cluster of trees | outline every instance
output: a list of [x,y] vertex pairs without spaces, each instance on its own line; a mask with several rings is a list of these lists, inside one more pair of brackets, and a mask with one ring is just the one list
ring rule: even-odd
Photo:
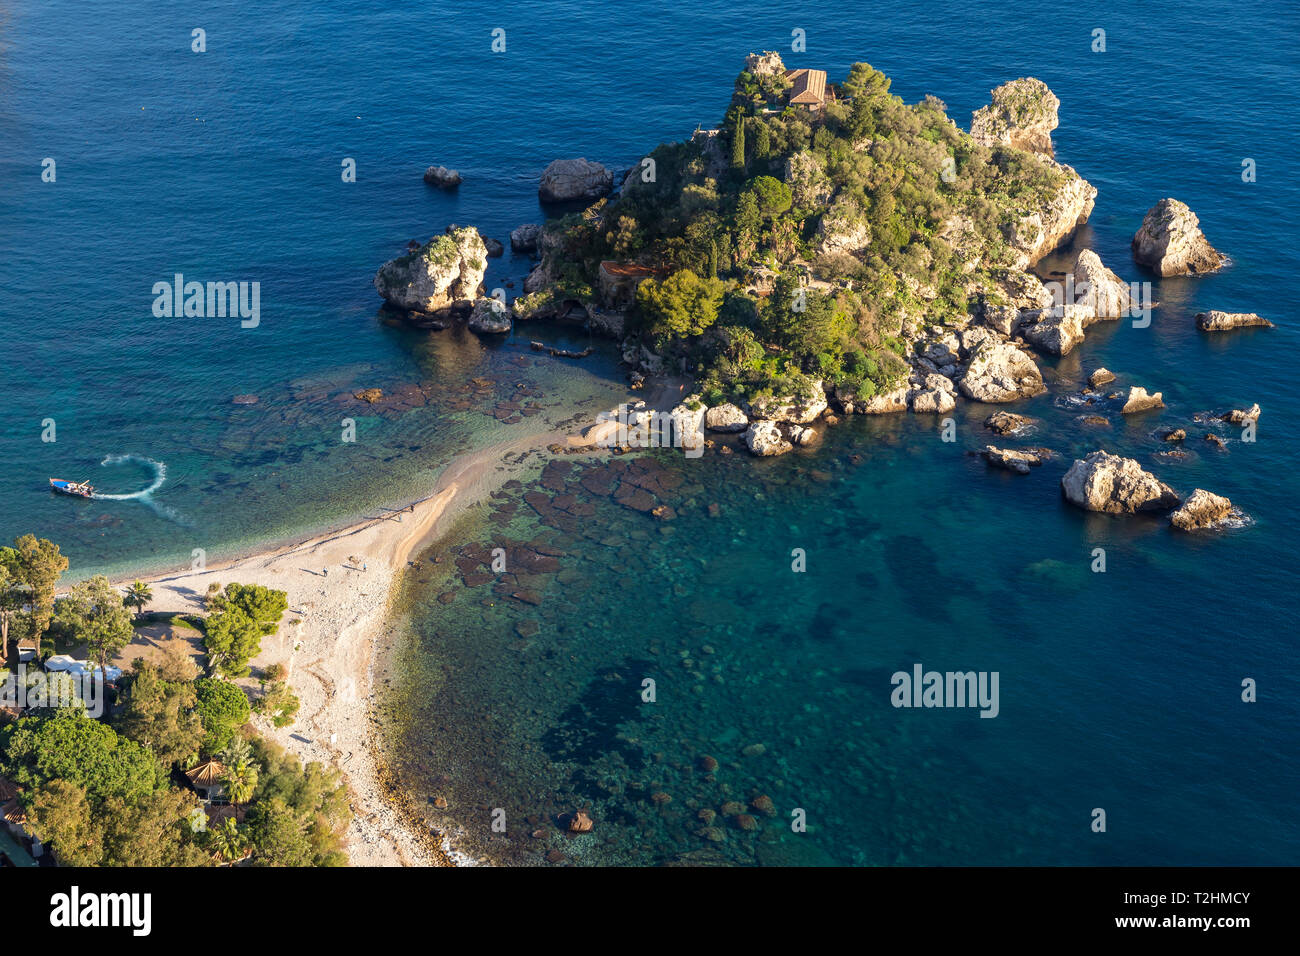
[[[911,106],[890,92],[889,77],[859,62],[838,87],[838,96],[818,113],[781,107],[784,79],[741,73],[731,105],[717,134],[655,148],[652,177],[633,176],[619,197],[593,219],[561,222],[561,261],[593,276],[600,259],[635,260],[654,267],[662,277],[642,282],[633,317],[660,348],[692,361],[715,387],[776,388],[785,376],[814,376],[871,392],[892,385],[904,374],[901,333],[915,323],[939,325],[965,316],[978,290],[994,286],[993,275],[1012,261],[1004,236],[1012,223],[1062,183],[1061,171],[1031,153],[980,146],[947,118],[943,102],[931,97]],[[749,329],[765,355],[749,357],[741,377],[727,349],[737,327]],[[756,272],[777,272],[775,288],[752,294]],[[843,246],[825,240],[829,228],[851,231],[860,241]],[[958,218],[968,227],[959,241],[944,228]]]
[[[0,772],[18,785],[31,828],[65,865],[181,866],[248,861],[256,865],[342,865],[347,861],[341,841],[351,816],[338,773],[315,764],[305,766],[272,743],[258,739],[247,724],[254,708],[280,727],[290,723],[299,707],[280,664],[266,668],[256,702],[226,677],[246,675],[263,637],[275,632],[288,604],[285,592],[254,585],[231,584],[208,595],[208,617],[193,621],[203,630],[212,676],[201,676],[191,658],[175,650],[157,664],[137,659],[121,682],[118,700],[105,719],[92,719],[81,706],[35,706],[0,728]],[[59,643],[84,644],[102,669],[135,635],[131,610],[142,611],[153,598],[149,586],[137,580],[122,594],[102,575],[79,583],[56,602],[55,585],[69,563],[54,543],[27,534],[0,552],[0,618],[6,643],[11,637],[36,639],[46,655]],[[223,767],[220,783],[237,812],[211,825],[195,793],[187,786],[181,773],[203,757],[216,757]]]
[[249,661],[259,653],[262,638],[276,633],[281,619],[287,608],[287,594],[283,591],[262,586],[231,583],[222,591],[217,589],[209,595],[207,603],[209,613],[204,625],[204,641],[211,667],[218,673],[230,677],[244,677],[249,673]]
[[[94,720],[78,707],[33,711],[0,729],[0,771],[20,786],[30,825],[64,865],[125,865],[184,866],[235,862],[246,858],[254,865],[341,865],[347,861],[341,842],[350,818],[346,794],[336,771],[313,764],[305,766],[270,742],[251,736],[249,699],[238,686],[220,679],[200,677],[190,659],[176,654],[155,665],[138,659],[126,681],[120,705],[108,721]],[[225,768],[220,781],[237,814],[211,825],[196,795],[180,783],[179,773],[206,755],[216,757]]]

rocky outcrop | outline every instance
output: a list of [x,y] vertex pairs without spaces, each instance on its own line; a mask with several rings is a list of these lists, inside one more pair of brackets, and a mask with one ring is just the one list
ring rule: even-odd
[[807,446],[815,443],[819,436],[818,432],[814,428],[796,425],[789,427],[790,439],[793,444],[800,446]]
[[1050,133],[1059,125],[1058,112],[1060,102],[1044,82],[1035,78],[1021,78],[1002,85],[991,91],[991,103],[972,113],[971,136],[978,144],[990,147],[998,145],[1021,149],[1051,157],[1053,150]]
[[1094,314],[1093,321],[1104,319],[1116,319],[1130,314],[1132,310],[1132,299],[1129,285],[1104,266],[1096,253],[1088,248],[1080,252],[1073,270],[1075,293],[1074,304],[1091,307]]
[[461,175],[456,171],[443,166],[429,166],[423,176],[424,182],[445,189],[452,189],[458,187],[462,181]]
[[1145,388],[1138,386],[1131,386],[1126,394],[1124,404],[1121,409],[1121,413],[1127,415],[1165,407],[1162,398],[1162,392],[1148,393]]
[[794,204],[798,208],[820,208],[825,206],[833,194],[834,187],[819,158],[809,150],[802,150],[791,155],[786,161],[783,179],[791,188]]
[[1258,327],[1275,328],[1274,323],[1254,313],[1230,313],[1214,310],[1207,312],[1197,313],[1195,317],[1198,328],[1202,331],[1209,332],[1216,332],[1248,327]]
[[904,384],[886,392],[879,393],[869,398],[865,398],[854,393],[837,387],[834,394],[839,407],[846,413],[877,415],[908,411],[908,397],[911,390],[909,385]]
[[1170,487],[1142,469],[1138,462],[1098,450],[1081,460],[1076,460],[1061,480],[1062,490],[1067,500],[1079,507],[1090,511],[1115,514],[1126,514],[1147,511],[1168,510],[1179,505],[1178,495]]
[[414,252],[390,261],[381,266],[374,279],[374,287],[390,305],[404,310],[433,314],[449,311],[458,300],[472,300],[477,296],[486,270],[487,250],[476,229],[472,227],[450,227],[447,234],[434,238]]
[[530,223],[519,226],[510,233],[510,241],[512,252],[531,253],[537,251],[542,231],[542,226]]
[[747,447],[751,453],[757,456],[771,456],[784,454],[792,450],[792,444],[784,438],[776,422],[770,421],[756,421],[749,426],[745,434],[745,440]]
[[989,340],[980,345],[973,353],[958,386],[962,393],[973,400],[992,403],[1003,403],[1034,396],[1046,391],[1040,371],[1030,356],[1011,343]]
[[1088,379],[1089,387],[1096,388],[1115,381],[1115,375],[1104,367],[1100,367],[1091,373]]
[[764,51],[760,53],[751,53],[746,56],[745,63],[745,70],[757,77],[782,75],[785,71],[785,67],[779,53],[772,51]]
[[1257,403],[1252,405],[1249,409],[1234,409],[1220,417],[1227,422],[1238,426],[1257,422],[1261,413],[1261,408]]
[[817,250],[819,254],[843,253],[854,254],[860,253],[870,244],[871,236],[864,212],[856,203],[849,201],[838,201],[823,214],[818,226]]
[[1161,276],[1204,274],[1219,269],[1226,261],[1226,257],[1211,246],[1199,228],[1199,219],[1186,204],[1171,198],[1161,200],[1146,213],[1143,223],[1132,240],[1131,247],[1135,261],[1150,268]]
[[1198,488],[1188,498],[1170,517],[1171,526],[1180,530],[1187,531],[1210,529],[1238,521],[1242,518],[1241,512],[1235,508],[1229,499]]
[[908,405],[914,413],[929,413],[946,414],[955,408],[955,387],[950,379],[940,374],[928,374],[908,392]]
[[981,454],[991,465],[1020,474],[1028,474],[1032,467],[1037,467],[1042,464],[1046,456],[1043,449],[1034,449],[1020,450],[1000,448],[992,445],[987,445]]
[[500,334],[509,332],[512,324],[510,311],[499,299],[488,297],[483,297],[476,300],[468,320],[468,326],[472,331],[482,334]]
[[613,175],[604,165],[581,159],[555,160],[547,166],[541,177],[539,188],[539,198],[544,202],[560,202],[601,198],[609,193],[613,184]]
[[1067,354],[1084,340],[1084,328],[1096,314],[1091,306],[1069,304],[1029,313],[1023,317],[1032,324],[1023,328],[1020,334],[1033,346],[1043,353],[1059,356]]
[[1015,263],[1018,269],[1027,269],[1044,256],[1056,249],[1069,239],[1080,225],[1086,223],[1094,207],[1097,190],[1070,167],[1062,165],[1055,168],[1065,178],[1058,188],[1038,201],[1035,208],[1015,223],[1007,239],[1015,255]]
[[725,403],[708,409],[705,418],[705,428],[717,432],[732,433],[744,431],[748,428],[749,420],[745,412],[733,404]]
[[999,411],[990,415],[984,422],[984,426],[999,435],[1010,435],[1017,434],[1033,423],[1034,419],[1005,411]]
[[490,238],[484,238],[484,242],[488,257],[493,258],[501,257],[504,253],[504,245],[498,240]]
[[701,451],[704,443],[704,423],[709,410],[700,400],[699,395],[694,395],[674,407],[670,413],[674,430],[673,441],[677,446],[690,451]]
[[804,425],[809,424],[825,411],[827,407],[826,395],[821,382],[816,380],[807,391],[800,394],[775,397],[762,396],[754,399],[748,403],[748,413],[753,418],[765,419],[777,422]]

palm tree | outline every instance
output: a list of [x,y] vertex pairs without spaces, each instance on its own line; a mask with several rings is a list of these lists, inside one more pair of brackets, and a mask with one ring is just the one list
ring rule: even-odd
[[247,762],[240,762],[226,768],[223,782],[228,797],[236,809],[251,800],[256,788],[258,780],[258,772],[255,764]]
[[250,763],[252,758],[252,751],[250,745],[243,737],[235,736],[228,743],[218,756],[221,762],[227,766],[233,766]]
[[229,816],[209,831],[208,846],[216,860],[230,865],[247,855],[249,840],[234,818]]
[[124,603],[128,606],[136,608],[137,616],[142,612],[144,607],[153,599],[153,594],[148,585],[136,579],[128,588],[124,597]]

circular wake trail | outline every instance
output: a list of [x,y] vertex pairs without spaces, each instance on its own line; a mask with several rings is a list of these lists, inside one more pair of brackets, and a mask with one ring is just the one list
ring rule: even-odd
[[109,455],[101,462],[101,466],[135,462],[149,466],[154,471],[154,478],[151,484],[143,490],[127,494],[110,494],[94,493],[93,498],[99,500],[111,500],[116,501],[139,500],[161,517],[182,525],[188,525],[187,521],[176,511],[153,500],[152,495],[166,482],[167,470],[165,464],[150,458],[133,454]]

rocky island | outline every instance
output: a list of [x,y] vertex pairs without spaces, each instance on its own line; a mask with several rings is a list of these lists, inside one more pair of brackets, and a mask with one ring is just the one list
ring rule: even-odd
[[[487,247],[473,227],[454,228],[381,267],[374,284],[387,303],[418,325],[437,328],[459,318],[483,336],[508,332],[514,321],[578,318],[592,331],[617,339],[634,385],[654,376],[683,376],[695,385],[671,413],[697,431],[742,435],[744,448],[757,457],[788,454],[846,415],[948,415],[962,401],[1005,405],[1048,392],[1036,354],[1052,360],[1076,350],[1091,326],[1135,314],[1134,292],[1090,248],[1078,251],[1062,281],[1044,281],[1033,267],[1069,242],[1092,213],[1098,190],[1056,156],[1052,141],[1061,102],[1041,80],[1025,77],[998,86],[964,131],[934,96],[910,105],[891,93],[888,77],[859,62],[840,83],[829,83],[820,71],[788,70],[778,53],[749,55],[719,126],[656,149],[620,177],[587,158],[555,160],[540,176],[539,199],[545,203],[583,203],[587,208],[512,231],[510,247],[537,260],[512,303],[482,296]],[[1175,507],[1179,496],[1133,462],[1097,451],[1071,469],[1062,486],[1067,500],[1088,510],[1122,513]],[[1132,244],[1134,260],[1163,276],[1204,274],[1227,262],[1202,235],[1196,215],[1177,199],[1163,199],[1148,211]],[[1099,390],[1116,376],[1097,368],[1084,393],[1088,404],[1111,402],[1121,417],[1165,408],[1162,394],[1134,384],[1106,396]],[[981,453],[992,464],[1024,475],[1051,455],[1045,450],[989,447]],[[1270,324],[1257,316],[1214,312],[1197,318],[1203,331]],[[1012,414],[995,432],[1017,434]],[[1109,418],[1094,413],[1085,420],[1107,426]]]

